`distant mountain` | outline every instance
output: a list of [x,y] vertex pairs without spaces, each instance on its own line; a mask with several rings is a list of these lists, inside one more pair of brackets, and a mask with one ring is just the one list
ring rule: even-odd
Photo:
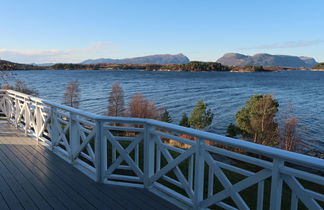
[[181,54],[172,55],[170,54],[159,54],[157,55],[153,55],[141,57],[128,58],[122,59],[112,59],[106,58],[94,59],[86,60],[80,63],[81,64],[95,64],[99,63],[118,64],[184,64],[189,62],[190,60],[185,55]]
[[244,66],[248,65],[261,66],[270,66],[277,67],[275,66],[286,67],[294,68],[307,67],[311,67],[318,63],[316,61],[314,58],[301,56],[301,57],[296,56],[282,55],[274,55],[266,54],[262,53],[251,56],[235,53],[227,53],[216,61],[224,65],[233,66]]
[[55,64],[56,63],[37,63],[39,64],[35,63],[30,64],[36,66],[51,66]]
[[40,69],[39,67],[32,65],[28,64],[24,64],[16,63],[4,60],[0,60],[0,70],[36,70]]
[[317,64],[319,63],[313,58],[304,56],[298,57],[301,59],[307,64],[310,66],[306,66],[308,67],[312,67]]

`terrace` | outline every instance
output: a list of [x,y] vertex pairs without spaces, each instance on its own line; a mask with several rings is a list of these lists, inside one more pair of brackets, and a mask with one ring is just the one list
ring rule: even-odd
[[0,124],[0,207],[14,209],[35,208],[44,209],[48,208],[63,209],[91,208],[106,209],[164,209],[168,208],[221,209],[324,209],[324,160],[252,143],[149,119],[142,119],[100,116],[10,90],[0,90],[0,114],[5,118]]

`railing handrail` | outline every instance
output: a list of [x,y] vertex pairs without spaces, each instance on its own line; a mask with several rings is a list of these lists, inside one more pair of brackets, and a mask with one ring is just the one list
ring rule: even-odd
[[90,112],[85,111],[64,105],[44,99],[22,93],[17,91],[11,90],[6,90],[0,89],[0,91],[6,92],[37,102],[46,104],[66,111],[96,120],[107,121],[113,121],[119,123],[131,123],[148,124],[154,126],[171,130],[181,133],[181,132],[197,137],[201,139],[207,139],[216,143],[219,143],[226,146],[236,147],[237,148],[271,157],[278,157],[287,161],[291,161],[296,162],[300,164],[307,164],[308,166],[317,167],[316,170],[324,170],[324,160],[319,158],[288,151],[268,146],[262,145],[247,141],[228,137],[217,134],[186,127],[174,124],[151,119],[140,118],[118,117],[106,116],[94,114]]

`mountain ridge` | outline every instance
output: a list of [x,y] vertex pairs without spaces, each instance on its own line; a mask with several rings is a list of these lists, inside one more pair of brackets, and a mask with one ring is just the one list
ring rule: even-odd
[[224,65],[233,66],[264,66],[283,67],[298,68],[307,67],[311,67],[317,64],[318,63],[314,58],[303,56],[278,55],[273,55],[265,53],[259,53],[252,56],[236,53],[226,53],[220,58],[216,61]]
[[100,63],[113,64],[184,64],[190,62],[189,58],[183,54],[181,53],[179,54],[173,54],[175,55],[169,54],[158,54],[139,57],[128,58],[120,59],[103,58],[95,59],[89,59],[82,62],[79,64],[96,64]]

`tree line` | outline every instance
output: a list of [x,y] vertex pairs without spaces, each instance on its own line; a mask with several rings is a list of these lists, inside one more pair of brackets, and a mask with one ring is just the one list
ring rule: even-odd
[[324,63],[319,63],[315,65],[312,67],[315,69],[324,69]]
[[230,71],[231,68],[220,63],[216,62],[206,62],[196,61],[192,61],[185,64],[107,64],[103,63],[95,64],[55,64],[51,66],[45,67],[43,68],[47,69],[70,70],[81,70],[79,69],[86,70],[123,70],[136,69],[152,71],[156,70],[167,71],[224,71]]
[[217,62],[210,62],[192,61],[188,63],[184,64],[109,64],[105,63],[91,64],[64,63],[58,63],[53,65],[47,66],[38,66],[34,65],[24,64],[15,63],[3,60],[0,60],[0,70],[4,71],[17,70],[131,70],[136,69],[140,70],[155,71],[159,70],[162,71],[230,71],[232,67],[229,67]]

